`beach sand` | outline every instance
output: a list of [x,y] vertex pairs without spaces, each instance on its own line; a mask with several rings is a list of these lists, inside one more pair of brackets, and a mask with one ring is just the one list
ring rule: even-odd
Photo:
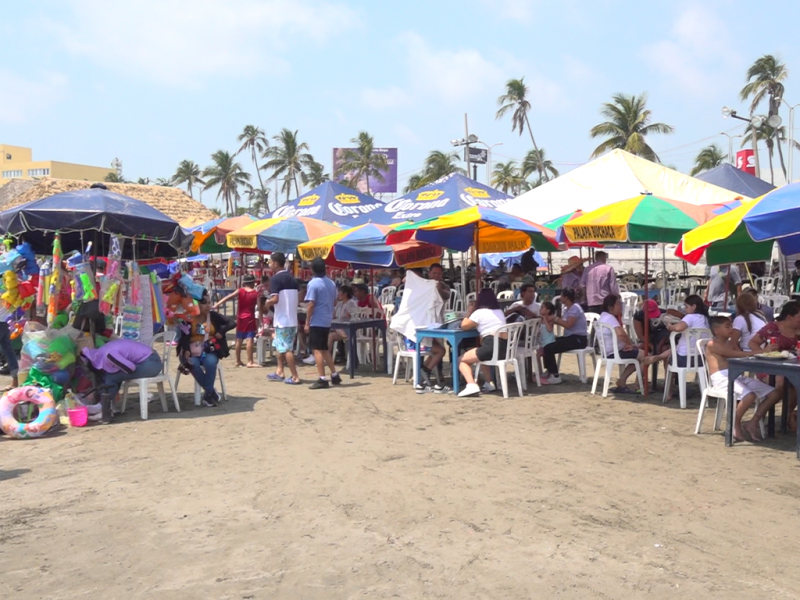
[[[414,393],[412,387],[365,370],[339,388],[317,391],[265,381],[269,369],[235,369],[231,359],[223,362],[230,400],[218,408],[193,407],[189,378],[181,380],[181,413],[162,414],[159,403],[150,404],[150,420],[140,421],[137,400],[112,424],[67,430],[40,440],[16,441],[0,435],[0,595],[4,598],[146,598],[150,599],[541,598],[799,598],[796,573],[798,468],[792,435],[726,450],[720,432],[712,433],[713,411],[708,411],[703,435],[693,435],[699,397],[695,391],[688,410],[661,404],[660,392],[641,402],[634,396],[602,399],[568,374],[564,385],[535,391],[523,398],[488,395],[475,399]],[[311,383],[314,369],[301,367],[301,374]],[[574,372],[574,358],[564,359],[567,374]]]

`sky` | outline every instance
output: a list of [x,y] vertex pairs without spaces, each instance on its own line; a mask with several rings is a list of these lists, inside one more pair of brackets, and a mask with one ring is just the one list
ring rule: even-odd
[[[719,132],[740,135],[745,124],[721,117],[725,104],[746,114],[739,96],[748,66],[762,54],[777,54],[791,70],[784,98],[800,104],[800,48],[786,32],[787,24],[800,22],[800,3],[727,1],[681,2],[486,0],[380,2],[369,0],[2,0],[0,26],[0,143],[33,147],[35,160],[56,160],[103,166],[120,157],[126,179],[170,177],[183,158],[208,166],[213,151],[238,149],[237,137],[247,123],[260,126],[270,138],[285,127],[297,131],[314,156],[330,172],[333,147],[346,146],[361,130],[371,133],[377,147],[397,147],[400,184],[420,169],[430,150],[453,150],[449,140],[464,137],[464,114],[468,114],[470,132],[493,147],[493,161],[520,160],[531,147],[529,136],[512,133],[510,117],[496,120],[497,101],[508,79],[523,77],[530,90],[530,119],[536,140],[562,173],[588,161],[599,140],[590,139],[589,128],[603,120],[598,109],[616,93],[648,94],[654,120],[675,126],[674,134],[653,136],[648,140],[664,163],[687,173],[699,149],[715,141],[727,152],[728,140]],[[240,156],[243,167],[253,170],[248,155]],[[203,197],[213,207],[213,190]]]

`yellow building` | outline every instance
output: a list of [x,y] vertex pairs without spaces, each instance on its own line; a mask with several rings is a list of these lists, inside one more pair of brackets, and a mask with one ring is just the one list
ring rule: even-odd
[[13,179],[32,179],[48,177],[52,178],[93,181],[103,181],[108,174],[116,171],[110,168],[98,167],[55,161],[32,161],[32,150],[29,148],[0,144],[0,187]]

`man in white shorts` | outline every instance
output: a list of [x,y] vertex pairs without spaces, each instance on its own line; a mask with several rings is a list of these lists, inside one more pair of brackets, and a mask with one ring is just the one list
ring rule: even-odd
[[[733,434],[735,441],[745,441],[745,432],[754,441],[761,441],[760,422],[771,408],[781,399],[781,392],[771,386],[756,379],[740,375],[734,382],[734,398],[737,403]],[[711,317],[709,321],[713,336],[706,349],[706,365],[708,369],[710,384],[714,390],[728,392],[728,359],[750,357],[751,353],[744,352],[730,340],[733,329],[731,321],[728,317]],[[751,421],[742,424],[742,415],[759,399],[760,402]],[[768,351],[775,348],[767,347]]]

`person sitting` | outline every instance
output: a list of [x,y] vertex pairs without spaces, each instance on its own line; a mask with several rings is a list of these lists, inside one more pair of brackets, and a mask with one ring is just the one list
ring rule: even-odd
[[[428,351],[429,352],[422,364],[421,382],[415,388],[416,393],[425,393],[431,391],[440,393],[444,390],[440,383],[435,386],[431,384],[431,376],[434,368],[438,368],[446,352],[443,344],[437,339],[433,339]],[[437,292],[443,303],[436,317],[436,321],[442,325],[444,322],[445,310],[451,294],[451,289],[443,280],[443,269],[440,264],[436,263],[429,267],[428,272],[428,276],[429,280],[437,282]]]
[[373,295],[369,293],[369,289],[367,285],[363,283],[358,283],[353,286],[353,292],[359,308],[369,308],[372,316],[375,318],[383,318],[385,315],[382,307],[379,302],[375,299]]
[[84,347],[81,351],[81,355],[85,360],[91,371],[96,374],[100,393],[113,401],[116,397],[123,382],[138,379],[154,377],[160,374],[163,368],[162,360],[157,351],[146,345],[136,341],[125,339],[116,339],[108,342],[99,348]]
[[[623,306],[619,296],[612,294],[603,299],[602,312],[599,318],[599,322],[610,327],[616,332],[619,351],[617,356],[613,343],[613,334],[605,328],[602,329],[602,343],[608,358],[635,359],[646,365],[650,362],[646,360],[643,350],[638,348],[633,344],[621,322]],[[627,387],[627,380],[636,372],[636,366],[628,363],[616,383],[616,387],[611,393],[639,393],[639,389],[631,389]]]
[[[669,332],[682,332],[690,328],[709,328],[708,313],[708,308],[702,298],[697,295],[690,295],[685,300],[685,314],[680,322],[666,325]],[[688,367],[688,336],[682,335],[678,340],[676,349],[677,357],[677,366],[683,368]],[[657,356],[656,360],[661,360],[668,361],[671,356],[671,348],[667,348],[661,354]],[[702,357],[699,356],[700,364],[702,364]],[[698,340],[691,340],[692,344]]]
[[477,329],[480,339],[480,346],[466,351],[460,359],[458,369],[466,382],[466,386],[457,396],[462,397],[479,395],[481,391],[488,392],[494,391],[495,387],[490,381],[491,374],[489,367],[481,366],[481,371],[486,382],[482,390],[476,383],[473,373],[472,365],[482,361],[490,360],[493,355],[495,340],[499,335],[499,355],[504,356],[506,352],[507,338],[507,333],[496,333],[506,325],[505,317],[499,307],[496,295],[491,289],[485,288],[480,291],[475,300],[468,305],[467,316],[462,320],[461,327],[465,330]]
[[758,302],[755,295],[748,293],[744,293],[736,298],[736,311],[737,313],[732,325],[733,329],[731,336],[732,342],[740,347],[743,352],[752,352],[749,344],[752,338],[767,325],[766,317],[758,309]]
[[205,406],[217,406],[220,398],[215,389],[215,383],[219,359],[229,357],[229,348],[225,337],[228,331],[235,328],[235,322],[215,311],[212,311],[208,291],[204,290],[202,297],[198,302],[199,312],[186,327],[177,341],[177,354],[184,371],[191,374],[204,391],[202,401]]
[[[334,308],[334,321],[348,321],[355,315],[358,308],[357,302],[353,298],[353,289],[349,286],[344,285],[339,287],[337,294],[337,302]],[[341,329],[331,330],[329,337],[329,348],[335,348],[334,344],[347,341],[347,332]],[[337,355],[337,362],[345,363],[345,352],[341,352],[341,358]]]
[[539,317],[540,304],[535,301],[536,295],[536,290],[535,285],[526,283],[520,287],[520,300],[512,304],[506,309],[505,314],[508,322],[512,322],[507,318],[516,314],[519,318],[518,320],[525,320]]
[[758,311],[763,315],[767,323],[775,322],[775,316],[773,307],[762,303],[758,292],[755,288],[749,287],[742,292],[747,293],[751,295],[756,299]]
[[561,317],[554,320],[554,324],[564,327],[563,336],[556,337],[555,341],[545,346],[543,356],[545,372],[541,382],[546,385],[553,385],[563,383],[560,377],[556,355],[571,350],[587,348],[588,344],[588,324],[583,310],[580,305],[575,302],[575,290],[562,288],[561,297],[561,303],[564,309]]
[[584,259],[578,256],[569,257],[567,265],[562,266],[561,270],[560,285],[561,289],[572,289],[575,293],[576,302],[585,307],[585,289],[582,283],[582,278],[584,270]]
[[[733,438],[738,441],[745,440],[744,433],[749,434],[753,441],[761,441],[759,423],[767,413],[782,397],[782,391],[758,380],[743,375],[734,380],[734,398],[738,402],[734,418]],[[751,354],[740,349],[739,345],[731,338],[734,330],[729,317],[712,317],[709,319],[713,338],[707,345],[705,357],[709,375],[709,383],[714,390],[728,394],[728,358],[745,358]],[[742,426],[742,417],[757,399],[762,401],[751,420]]]
[[[636,336],[639,341],[645,339],[644,327],[645,315],[649,321],[648,326],[649,338],[650,342],[647,350],[654,354],[659,354],[666,350],[669,344],[670,333],[665,322],[665,315],[674,319],[682,319],[684,315],[675,309],[668,309],[665,311],[660,308],[655,300],[646,300],[643,305],[643,309],[635,312],[633,318],[633,325]],[[644,342],[640,341],[638,345],[644,349]]]
[[777,350],[795,351],[798,334],[800,330],[800,302],[791,301],[784,304],[779,315],[774,322],[768,323],[754,335],[751,338],[748,344],[752,352],[759,353],[763,352],[766,345],[766,351]]

